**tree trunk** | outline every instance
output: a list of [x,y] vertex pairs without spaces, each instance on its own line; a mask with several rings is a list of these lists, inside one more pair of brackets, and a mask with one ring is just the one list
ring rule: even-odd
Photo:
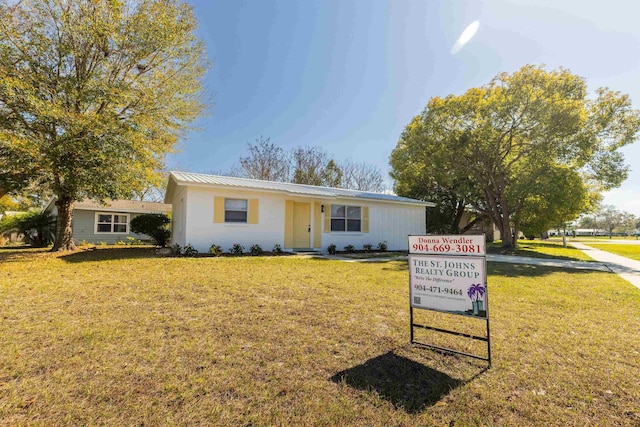
[[74,200],[70,197],[58,197],[56,204],[58,213],[57,220],[56,237],[51,252],[72,250],[76,248],[72,235],[72,222],[74,206]]
[[517,243],[519,232],[520,234],[519,225],[517,221],[516,221],[514,225],[514,231],[512,239],[512,248],[516,248],[517,247]]
[[510,224],[509,218],[505,218],[504,216],[500,218],[501,223],[499,227],[501,233],[502,243],[502,249],[509,249],[513,248],[513,241]]

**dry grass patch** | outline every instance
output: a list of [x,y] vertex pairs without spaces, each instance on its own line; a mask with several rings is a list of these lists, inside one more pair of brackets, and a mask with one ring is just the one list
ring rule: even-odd
[[[0,251],[0,423],[7,425],[166,425],[528,425],[637,425],[640,421],[640,345],[636,337],[640,326],[640,291],[613,274],[562,271],[545,267],[489,264],[494,367],[484,373],[481,362],[408,346],[408,276],[406,262],[366,264],[297,258],[160,258],[151,250],[124,248],[80,252],[62,257],[37,251]],[[420,311],[425,322],[469,330],[481,327],[467,319]],[[445,345],[473,351],[483,350],[456,337],[424,336]]]

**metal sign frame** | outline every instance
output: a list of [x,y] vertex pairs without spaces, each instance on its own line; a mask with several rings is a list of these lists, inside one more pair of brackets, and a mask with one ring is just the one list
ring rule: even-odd
[[[416,345],[456,354],[488,362],[488,367],[491,368],[491,351],[489,313],[489,293],[486,270],[486,255],[485,248],[483,243],[480,251],[474,251],[474,253],[463,253],[455,252],[455,246],[434,243],[432,251],[424,246],[416,247],[416,251],[412,253],[412,242],[416,242],[416,237],[420,241],[432,242],[443,238],[448,241],[463,238],[464,236],[451,235],[453,236],[409,236],[409,295],[410,317],[410,343]],[[485,291],[484,295],[485,313],[484,317],[464,312],[440,309],[432,307],[414,307],[414,303],[411,299],[413,294],[412,287],[412,277],[411,260],[416,259],[424,259],[429,258],[440,259],[458,259],[463,260],[471,258],[480,258],[483,265],[482,283]],[[486,321],[486,336],[479,336],[422,324],[415,324],[413,308],[440,312],[452,315],[460,315]],[[420,342],[415,339],[414,328],[425,329],[485,342],[487,343],[487,357],[485,357],[431,344]],[[485,235],[466,236],[477,240],[480,236],[484,243]],[[448,246],[451,251],[443,251]],[[430,276],[427,272],[424,276]]]

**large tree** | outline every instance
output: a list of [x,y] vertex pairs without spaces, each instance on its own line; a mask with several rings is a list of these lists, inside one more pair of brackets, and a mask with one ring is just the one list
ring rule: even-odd
[[317,147],[298,147],[292,151],[293,173],[291,181],[294,183],[321,186],[330,186],[339,187],[341,184],[341,179],[342,173],[334,160],[323,150]]
[[196,23],[190,6],[178,0],[24,0],[19,2],[0,0],[0,171],[0,189],[13,192],[33,183],[50,190],[57,198],[58,222],[54,250],[73,248],[71,230],[74,202],[86,198],[99,199],[128,197],[144,188],[151,170],[160,170],[166,154],[171,151],[185,127],[202,112],[201,79],[207,65],[204,45],[194,34]]
[[290,173],[290,162],[289,155],[280,147],[270,142],[270,138],[265,138],[261,137],[256,140],[256,145],[248,144],[249,156],[239,158],[242,171],[242,175],[247,178],[270,181],[288,182]]
[[385,188],[383,175],[379,168],[371,164],[351,160],[347,160],[339,164],[343,174],[342,179],[342,186],[345,188],[362,191],[383,192]]
[[601,207],[597,213],[597,215],[600,219],[600,224],[605,228],[609,235],[609,238],[612,239],[614,231],[627,234],[633,231],[636,221],[636,219],[634,215],[628,212],[618,210],[612,205],[606,205]]
[[563,69],[548,72],[542,68],[529,65],[511,74],[501,73],[487,85],[469,90],[463,95],[432,98],[423,112],[408,124],[390,157],[397,194],[429,199],[446,189],[462,206],[468,206],[491,219],[501,233],[504,248],[515,246],[517,236],[522,227],[538,231],[557,223],[573,220],[592,200],[591,192],[610,189],[620,185],[629,173],[620,148],[634,141],[640,128],[640,112],[633,110],[628,96],[605,89],[597,89],[595,98],[589,100],[585,80]]

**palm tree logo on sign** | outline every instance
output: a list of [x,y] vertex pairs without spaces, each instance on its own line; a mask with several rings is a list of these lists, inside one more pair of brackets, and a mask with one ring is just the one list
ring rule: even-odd
[[472,302],[472,315],[486,317],[486,311],[483,306],[484,304],[483,297],[486,291],[486,287],[481,284],[472,284],[468,289],[467,294]]

